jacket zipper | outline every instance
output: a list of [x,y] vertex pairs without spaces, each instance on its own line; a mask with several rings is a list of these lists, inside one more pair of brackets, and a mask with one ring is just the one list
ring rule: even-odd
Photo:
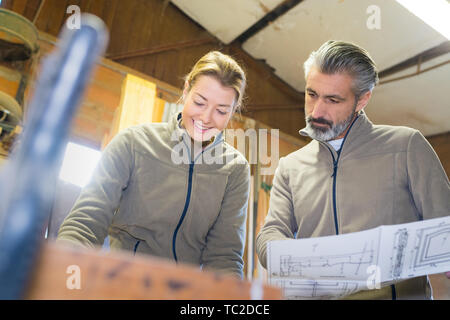
[[177,234],[181,225],[182,224],[189,206],[191,196],[192,184],[192,180],[194,165],[194,163],[190,163],[189,168],[188,187],[185,204],[183,211],[175,230],[173,235],[172,244],[172,248],[173,256],[176,262],[178,261],[176,251],[176,240]]
[[137,249],[141,241],[142,240],[138,240],[135,245],[133,250],[134,254],[135,255],[137,251]]
[[[195,162],[205,151],[214,146],[218,143],[223,141],[223,139],[219,139],[206,148],[191,162],[189,166],[188,187],[185,203],[185,205],[181,216],[173,234],[172,243],[172,250],[173,256],[175,261],[178,262],[178,260],[176,252],[176,240],[178,232],[184,220],[186,214],[189,207],[191,195],[193,171]],[[187,148],[186,142],[183,139],[183,144],[184,142]]]
[[333,164],[333,173],[331,177],[333,178],[333,188],[332,192],[333,196],[333,207],[334,219],[335,229],[336,235],[339,235],[338,217],[337,214],[336,192],[336,180],[337,176],[338,164],[343,147],[347,137],[353,125],[358,117],[359,116],[357,116],[352,123],[349,128],[342,142],[341,147],[337,153],[337,158],[335,158],[333,153],[331,149],[325,144],[329,150],[332,156]]
[[392,300],[397,300],[397,296],[396,289],[394,284],[391,285]]
[[336,180],[338,165],[338,163],[340,152],[338,152],[338,156],[336,160],[333,153],[329,148],[329,150],[332,156],[333,164],[333,173],[331,177],[333,178],[333,188],[332,192],[333,198],[333,208],[334,218],[335,230],[337,236],[339,233],[338,223],[337,216],[336,194]]

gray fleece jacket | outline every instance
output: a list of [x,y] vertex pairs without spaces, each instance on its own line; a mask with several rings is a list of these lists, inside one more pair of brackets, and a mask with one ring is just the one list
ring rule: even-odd
[[140,253],[144,253],[237,275],[243,277],[243,254],[245,239],[245,226],[249,193],[249,165],[245,158],[235,149],[224,142],[222,133],[205,149],[192,147],[190,138],[186,131],[179,126],[181,114],[177,114],[169,123],[155,123],[136,126],[126,129],[117,135],[104,150],[99,164],[90,182],[82,191],[71,212],[61,225],[57,239],[92,247],[103,244],[105,237],[109,235],[111,248],[129,250]]
[[[336,152],[329,143],[314,140],[304,147],[280,159],[271,191],[269,210],[265,223],[256,240],[256,250],[262,265],[266,267],[266,243],[273,240],[317,237],[361,231],[384,225],[398,224],[450,215],[450,186],[448,178],[435,152],[419,131],[405,127],[397,127],[372,124],[363,111],[359,113],[343,142],[340,153]],[[349,298],[414,299],[423,299],[430,298],[430,288],[427,277],[418,277],[398,283],[392,287],[388,286],[378,290],[364,291],[351,296]],[[301,130],[300,134],[307,135],[306,130]]]

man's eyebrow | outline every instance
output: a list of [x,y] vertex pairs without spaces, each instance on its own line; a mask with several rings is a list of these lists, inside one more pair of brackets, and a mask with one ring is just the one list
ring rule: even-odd
[[[336,99],[341,101],[345,101],[346,99],[342,97],[341,96],[336,94],[331,94],[333,95],[326,95],[323,97],[330,99],[328,98]],[[310,88],[306,88],[306,91],[318,95],[317,92]]]
[[336,99],[342,101],[343,101],[347,100],[339,95],[325,95],[325,98],[331,99],[329,98]]

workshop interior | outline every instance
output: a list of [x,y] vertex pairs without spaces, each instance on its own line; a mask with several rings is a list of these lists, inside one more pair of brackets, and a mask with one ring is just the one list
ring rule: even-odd
[[[303,64],[310,54],[328,40],[341,40],[355,43],[366,49],[376,63],[379,80],[364,111],[374,124],[412,128],[420,132],[435,152],[448,178],[450,174],[450,100],[448,96],[450,73],[450,1],[420,1],[422,16],[404,4],[409,1],[367,0],[128,0],[0,0],[0,299],[61,300],[117,299],[198,300],[286,300],[285,292],[258,259],[256,239],[263,228],[271,205],[277,167],[285,157],[310,144],[312,139],[298,133],[307,125],[305,102],[307,94]],[[242,278],[201,268],[192,263],[177,261],[175,252],[176,235],[192,220],[183,213],[173,237],[175,259],[137,252],[141,239],[129,250],[112,250],[118,238],[107,237],[102,245],[95,247],[70,246],[57,240],[59,230],[85,187],[89,184],[108,145],[130,128],[149,123],[162,126],[183,112],[187,75],[197,60],[210,51],[219,51],[234,58],[245,69],[247,84],[242,109],[231,116],[226,130],[245,132],[243,149],[232,136],[223,139],[241,153],[249,165],[248,199],[245,205],[244,239],[242,245]],[[427,275],[435,300],[450,300],[450,279],[441,272]],[[196,179],[196,166],[192,166],[188,177]],[[447,247],[445,263],[450,267],[450,247]],[[220,181],[211,179],[211,190]],[[168,192],[164,201],[175,201]],[[441,9],[432,7],[435,2],[441,3]],[[158,177],[162,189],[164,177]]]

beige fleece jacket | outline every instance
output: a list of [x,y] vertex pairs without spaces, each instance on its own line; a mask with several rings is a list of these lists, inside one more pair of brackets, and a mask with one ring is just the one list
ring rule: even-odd
[[[317,237],[361,231],[379,226],[404,223],[450,215],[450,186],[448,178],[435,152],[419,131],[409,128],[372,124],[364,112],[360,112],[342,145],[340,155],[327,143],[314,140],[304,147],[281,159],[275,175],[270,197],[269,210],[265,223],[256,240],[256,250],[262,265],[266,266],[266,244],[272,240]],[[394,289],[397,299],[430,299],[430,287],[426,276],[397,283],[394,288],[388,287],[377,290],[360,292],[349,298],[382,298],[391,299]],[[307,133],[302,129],[301,134]]]
[[245,158],[235,149],[223,141],[222,134],[218,135],[212,144],[196,155],[195,162],[191,158],[191,140],[186,131],[179,127],[181,113],[167,123],[153,123],[128,128],[116,136],[103,152],[101,160],[91,181],[82,191],[70,214],[65,219],[59,230],[58,241],[68,241],[91,247],[103,244],[105,237],[109,235],[111,248],[129,250],[140,253],[144,253],[237,275],[243,277],[243,255],[245,239],[245,227],[249,189],[249,165]]

